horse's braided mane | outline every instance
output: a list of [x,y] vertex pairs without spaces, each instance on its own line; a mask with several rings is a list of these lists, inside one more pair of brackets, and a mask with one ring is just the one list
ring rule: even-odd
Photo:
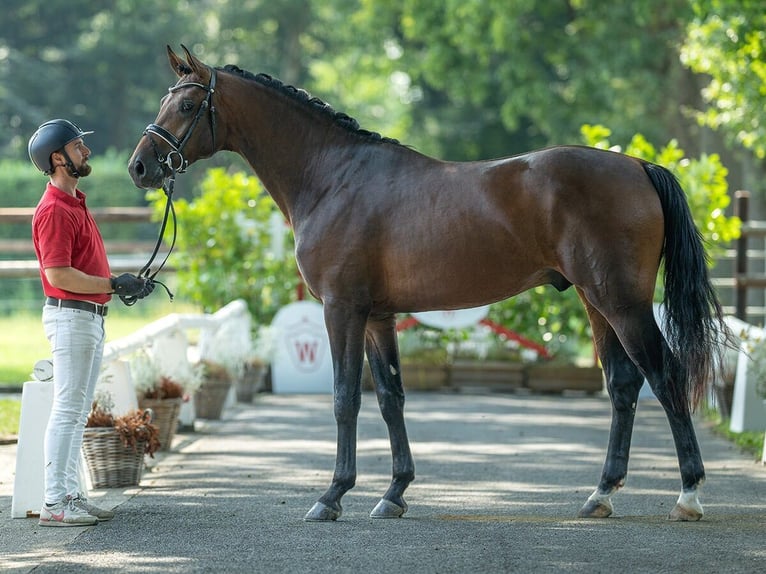
[[382,136],[378,133],[369,131],[361,128],[355,119],[342,112],[338,112],[331,106],[320,99],[312,96],[304,90],[283,83],[279,80],[265,73],[253,74],[234,65],[225,65],[222,70],[259,83],[286,95],[298,102],[329,117],[338,125],[349,131],[374,141],[398,144],[398,140]]

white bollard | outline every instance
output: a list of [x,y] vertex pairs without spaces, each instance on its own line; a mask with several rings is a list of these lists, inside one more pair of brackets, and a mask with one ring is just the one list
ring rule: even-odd
[[[48,420],[53,402],[53,382],[28,381],[23,384],[21,410],[16,457],[16,469],[12,501],[12,518],[24,518],[38,515],[44,501],[44,439]],[[84,471],[86,463],[81,456],[80,467],[80,491],[87,496],[86,481]]]
[[[162,334],[153,341],[149,351],[153,360],[162,366],[163,372],[169,374],[171,378],[175,375],[181,378],[190,375],[191,367],[188,355],[189,343],[185,332],[179,328]],[[180,427],[184,429],[193,429],[196,417],[192,395],[181,404],[178,421]]]
[[755,390],[755,381],[748,376],[749,364],[751,360],[743,342],[740,349],[735,379],[730,426],[730,431],[738,433],[745,431],[758,431],[766,427],[766,411],[763,400],[758,396]]
[[106,364],[96,386],[96,391],[105,391],[109,393],[114,405],[112,409],[112,413],[115,417],[124,415],[138,408],[137,400],[131,377],[129,362],[124,360],[113,360]]

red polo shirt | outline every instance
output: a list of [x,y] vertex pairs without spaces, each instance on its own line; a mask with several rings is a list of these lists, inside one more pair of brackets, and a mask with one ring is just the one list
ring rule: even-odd
[[111,294],[89,294],[75,293],[55,288],[49,283],[43,270],[52,267],[72,267],[92,276],[109,277],[111,275],[103,241],[100,232],[85,203],[86,195],[78,189],[74,198],[49,182],[45,192],[38,204],[32,221],[32,233],[35,250],[40,267],[40,275],[45,295],[61,299],[71,299],[91,301],[102,304],[111,300]]

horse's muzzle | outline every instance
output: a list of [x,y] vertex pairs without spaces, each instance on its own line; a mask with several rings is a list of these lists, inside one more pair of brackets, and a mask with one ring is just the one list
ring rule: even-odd
[[137,187],[147,189],[156,189],[162,186],[164,178],[164,172],[163,167],[150,152],[147,153],[137,149],[128,162],[128,171],[132,180]]

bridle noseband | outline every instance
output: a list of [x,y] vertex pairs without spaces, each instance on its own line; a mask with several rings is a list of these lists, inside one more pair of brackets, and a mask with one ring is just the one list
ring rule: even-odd
[[[184,157],[182,152],[189,140],[205,111],[209,109],[209,117],[212,139],[212,149],[215,150],[216,136],[216,110],[212,102],[212,97],[215,92],[216,78],[216,72],[215,68],[209,68],[211,74],[208,86],[195,82],[187,82],[170,87],[168,92],[172,93],[188,87],[195,87],[205,90],[207,94],[206,98],[202,101],[192,122],[180,140],[166,129],[154,123],[149,124],[143,133],[149,139],[158,162],[169,170],[171,179],[178,173],[185,173],[189,163]],[[157,136],[168,144],[172,150],[166,155],[162,155],[152,135]]]
[[[144,267],[139,271],[138,276],[145,278],[147,282],[158,283],[164,287],[172,301],[173,295],[167,287],[155,278],[167,261],[175,244],[177,232],[176,217],[172,199],[176,174],[185,172],[189,164],[182,153],[197,125],[205,112],[209,111],[209,117],[212,140],[212,150],[215,151],[216,139],[216,123],[215,108],[212,103],[212,97],[215,92],[216,78],[216,70],[210,67],[210,80],[208,86],[195,82],[187,82],[173,86],[167,91],[171,94],[186,87],[199,87],[207,92],[206,98],[202,101],[192,122],[180,140],[166,129],[154,123],[149,124],[142,134],[149,140],[158,162],[166,171],[166,176],[163,183],[163,190],[167,198],[164,215],[157,241],[152,254]],[[156,271],[150,273],[150,268],[161,246],[170,213],[173,218],[173,236],[168,252]],[[157,136],[169,145],[171,149],[164,157],[151,135]],[[134,305],[139,299],[134,296],[120,296],[121,300],[127,305]]]

